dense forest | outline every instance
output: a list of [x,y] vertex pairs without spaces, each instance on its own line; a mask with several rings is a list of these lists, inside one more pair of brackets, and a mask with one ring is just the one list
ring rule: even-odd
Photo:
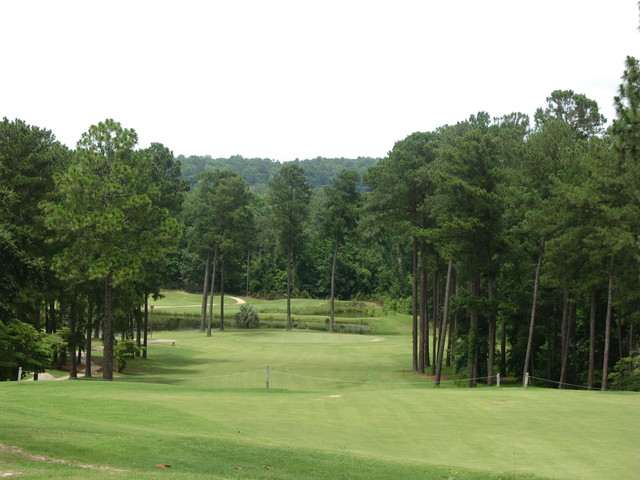
[[[473,386],[496,373],[521,379],[528,374],[549,381],[548,386],[640,389],[639,317],[640,147],[640,68],[637,60],[629,56],[615,104],[618,117],[608,126],[595,101],[570,90],[554,90],[532,118],[519,112],[495,118],[483,111],[455,124],[412,134],[396,142],[383,159],[316,159],[281,163],[267,159],[177,157],[161,143],[139,150],[136,132],[110,119],[88,128],[72,151],[57,141],[52,131],[4,118],[0,129],[0,380],[16,379],[19,366],[36,373],[61,360],[65,351],[90,353],[92,337],[100,333],[104,344],[104,378],[112,379],[116,334],[145,346],[149,298],[168,287],[203,292],[228,292],[259,297],[287,296],[337,299],[373,299],[394,310],[411,315],[413,372],[433,374],[436,382],[449,365]],[[211,331],[211,323],[203,315],[201,328]],[[72,378],[78,359],[70,354]],[[289,309],[287,328],[293,328]]]
[[[230,170],[239,174],[252,193],[267,193],[269,181],[282,164],[278,161],[258,158],[244,158],[240,155],[227,158],[218,158],[214,159],[209,156],[193,156],[185,157],[181,154],[176,160],[181,164],[182,178],[188,180],[191,186],[196,186],[198,175],[205,171]],[[304,170],[306,179],[313,188],[330,186],[336,174],[344,169],[350,169],[356,171],[361,178],[369,167],[373,166],[379,159],[364,157],[354,159],[317,157],[309,160],[295,160]],[[366,188],[361,179],[358,183],[359,190]]]

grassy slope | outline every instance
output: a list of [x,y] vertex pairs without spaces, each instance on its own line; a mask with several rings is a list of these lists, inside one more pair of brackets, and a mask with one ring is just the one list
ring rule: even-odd
[[[132,362],[122,381],[109,383],[96,381],[46,382],[0,385],[0,443],[19,446],[30,452],[85,463],[116,466],[128,472],[104,472],[67,465],[38,462],[0,449],[0,471],[17,471],[36,475],[31,478],[158,478],[265,478],[279,479],[322,478],[350,479],[417,478],[527,478],[527,474],[566,479],[637,478],[640,406],[638,394],[632,394],[504,388],[434,389],[427,380],[402,373],[410,361],[409,336],[380,334],[369,336],[264,330],[247,332],[229,331],[207,338],[196,332],[168,332],[162,337],[176,340],[177,344],[151,344],[149,359]],[[406,322],[405,317],[384,317],[377,320],[385,327]],[[266,363],[271,366],[271,389],[264,389]],[[157,462],[173,465],[164,471],[155,466]]]

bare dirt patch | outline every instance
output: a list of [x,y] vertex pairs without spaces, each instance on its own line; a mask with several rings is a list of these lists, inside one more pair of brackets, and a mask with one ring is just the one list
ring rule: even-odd
[[[0,452],[5,452],[39,462],[49,463],[62,464],[95,470],[121,472],[125,472],[126,470],[106,466],[86,464],[67,460],[35,454],[28,452],[19,447],[7,445],[0,443]],[[16,472],[6,472],[0,476],[18,476],[23,474]]]

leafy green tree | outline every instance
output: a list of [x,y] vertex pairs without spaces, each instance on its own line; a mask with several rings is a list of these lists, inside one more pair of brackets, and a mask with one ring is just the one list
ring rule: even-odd
[[139,150],[138,155],[149,156],[152,162],[149,181],[159,189],[159,193],[154,199],[157,206],[162,208],[166,208],[172,216],[177,216],[181,212],[185,195],[189,190],[189,185],[188,181],[182,178],[181,169],[181,161],[175,158],[171,150],[160,143],[154,142],[147,149]]
[[117,364],[117,369],[120,374],[126,368],[128,360],[133,359],[140,354],[141,348],[132,340],[124,340],[116,344],[114,348],[114,354],[116,358]]
[[634,355],[620,359],[615,365],[613,369],[613,372],[608,375],[608,379],[611,380],[611,385],[614,389],[621,390],[640,391],[640,354],[634,351]]
[[[495,281],[499,267],[498,257],[503,249],[501,226],[503,211],[503,203],[497,187],[501,178],[500,164],[504,162],[502,147],[505,138],[502,134],[500,123],[492,121],[484,111],[470,117],[468,121],[441,130],[443,145],[437,166],[438,180],[434,207],[437,227],[433,234],[442,256],[445,260],[457,260],[459,280],[468,284],[468,292],[464,299],[469,321],[466,335],[459,337],[466,345],[466,360],[468,368],[469,385],[473,387],[480,372],[486,366],[488,378],[492,376],[494,359],[497,303],[495,296]],[[486,319],[487,348],[480,346],[480,339],[484,337],[484,326],[480,325],[480,319]],[[486,352],[487,363],[481,366],[481,350]]]
[[[365,179],[372,189],[367,195],[368,225],[394,237],[411,241],[412,249],[411,261],[412,297],[412,366],[414,371],[423,373],[427,360],[428,348],[426,313],[426,305],[420,306],[420,298],[426,299],[426,295],[418,295],[419,273],[418,254],[422,239],[427,238],[431,226],[429,222],[432,206],[432,197],[435,187],[432,179],[431,168],[436,156],[439,135],[432,132],[417,132],[396,143],[390,154],[368,170]],[[429,254],[423,250],[422,255]],[[418,321],[419,315],[421,319],[419,326]],[[425,289],[426,282],[422,282]]]
[[153,201],[159,193],[159,187],[151,181],[152,163],[148,156],[135,154],[137,135],[133,129],[125,129],[111,118],[90,127],[78,142],[74,161],[64,173],[56,177],[56,201],[42,203],[46,218],[46,223],[65,247],[55,256],[54,267],[58,275],[65,281],[80,283],[96,281],[102,283],[104,295],[103,313],[104,379],[113,379],[113,288],[134,278],[155,258],[172,250],[177,242],[179,231],[177,221],[169,215],[167,209],[157,206]]
[[336,274],[339,248],[354,231],[357,225],[360,196],[356,187],[358,176],[357,172],[350,170],[344,170],[334,179],[332,187],[325,187],[325,200],[322,212],[322,223],[321,227],[325,236],[333,243],[333,250],[330,289],[330,313],[329,332],[334,332],[335,312],[335,296]]
[[640,166],[640,63],[635,57],[627,57],[619,93],[614,99],[617,115],[611,130],[613,134],[617,156],[617,162],[613,162],[614,174],[605,184],[610,196],[609,201],[605,204],[607,249],[610,255],[609,272],[609,289],[607,313],[605,329],[605,343],[602,372],[603,376],[602,389],[607,389],[609,369],[609,357],[614,260],[623,249],[633,250],[633,257],[637,257],[637,233],[639,228],[638,221],[640,217],[640,182],[637,171]]
[[[200,180],[187,202],[185,210],[185,217],[188,228],[187,235],[191,247],[201,257],[206,258],[203,298],[202,328],[207,309],[206,302],[208,291],[209,268],[212,263],[211,288],[210,302],[213,301],[216,271],[219,257],[221,266],[221,290],[223,294],[225,258],[240,256],[244,253],[243,245],[251,234],[251,195],[239,174],[229,170],[223,171],[217,170],[213,172],[206,172],[201,175]],[[209,308],[209,319],[206,335],[211,336],[212,304]],[[224,330],[224,298],[222,298],[220,329]]]
[[[149,181],[158,188],[159,192],[153,199],[155,206],[167,209],[170,215],[177,218],[181,212],[185,196],[189,189],[189,182],[181,178],[181,163],[174,156],[172,151],[160,143],[152,143],[149,148],[137,151],[136,154],[148,157],[151,162],[150,176]],[[154,258],[144,267],[143,275],[139,276],[139,282],[145,305],[142,329],[142,339],[138,339],[139,346],[145,347],[140,350],[144,358],[147,358],[148,326],[148,301],[149,295],[158,295],[160,291],[160,286],[171,283],[168,277],[175,280],[181,276],[178,267],[178,252],[172,252],[165,256],[161,255]]]
[[278,231],[279,245],[287,260],[287,330],[292,329],[291,312],[291,299],[294,271],[294,261],[301,250],[304,240],[304,224],[307,219],[308,206],[311,196],[311,188],[304,175],[304,170],[296,163],[288,163],[283,166],[269,183],[270,197],[270,202],[273,214],[274,224]]
[[19,367],[23,368],[23,372],[32,372],[37,373],[44,372],[51,362],[53,354],[51,346],[46,335],[38,331],[31,325],[14,319],[6,322],[0,321],[0,381],[18,380]]
[[[571,211],[571,202],[566,195],[579,184],[580,168],[575,166],[580,162],[581,144],[590,138],[602,133],[605,119],[600,113],[596,102],[570,90],[556,90],[547,99],[548,107],[536,111],[536,130],[528,140],[521,158],[522,162],[517,170],[519,178],[514,184],[519,184],[519,205],[513,211],[514,215],[518,212],[519,219],[514,230],[526,242],[520,246],[531,253],[531,266],[535,268],[533,294],[526,349],[514,348],[514,352],[524,351],[523,372],[532,371],[535,355],[534,340],[541,337],[535,325],[539,303],[538,293],[542,282],[564,292],[563,311],[561,326],[560,381],[565,382],[570,360],[569,353],[571,335],[570,326],[571,322],[569,310],[578,272],[584,265],[583,252],[578,247],[579,237],[577,230],[586,229],[589,219],[576,220],[578,210]],[[551,361],[555,354],[549,343],[548,375],[551,375]],[[551,332],[557,327],[548,321],[547,327]]]
[[602,133],[606,119],[603,115],[599,113],[599,108],[596,102],[588,98],[582,94],[577,94],[572,90],[554,90],[547,99],[547,108],[538,108],[534,116],[537,129],[542,129],[546,123],[559,119],[570,126],[577,138],[585,139],[597,134]]
[[640,182],[637,175],[637,169],[640,165],[640,62],[635,57],[626,57],[625,68],[618,94],[614,99],[617,113],[617,117],[612,126],[611,132],[614,138],[616,150],[625,163],[626,167],[624,173],[625,179],[636,200],[640,199]]
[[31,126],[20,120],[9,121],[5,117],[0,124],[0,265],[0,320],[8,321],[16,318],[34,325],[38,323],[40,307],[46,293],[55,281],[48,273],[48,266],[52,252],[46,244],[47,235],[37,203],[49,196],[54,188],[54,174],[66,167],[71,155],[69,150],[58,142],[50,131]]

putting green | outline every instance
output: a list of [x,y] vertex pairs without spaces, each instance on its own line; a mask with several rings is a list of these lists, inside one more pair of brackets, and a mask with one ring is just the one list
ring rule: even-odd
[[371,343],[383,341],[384,338],[367,335],[347,334],[332,334],[324,332],[300,331],[291,331],[287,332],[277,331],[263,331],[251,332],[235,339],[236,342],[248,343],[275,344],[334,344],[357,343]]

